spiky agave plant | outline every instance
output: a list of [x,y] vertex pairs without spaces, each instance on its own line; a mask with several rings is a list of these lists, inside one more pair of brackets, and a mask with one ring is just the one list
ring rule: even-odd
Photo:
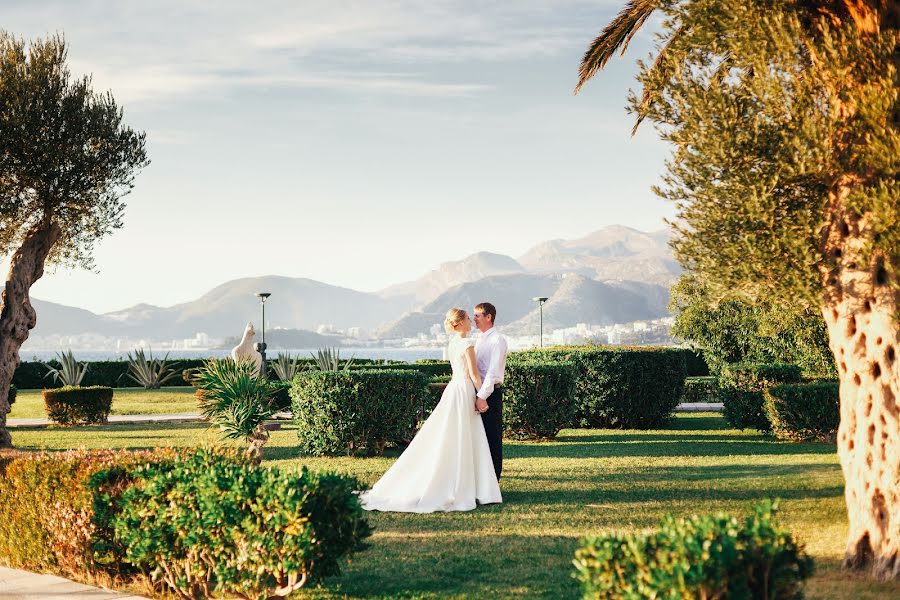
[[256,365],[248,360],[232,361],[226,360],[209,360],[195,373],[194,380],[198,387],[198,404],[200,412],[212,425],[217,426],[224,438],[241,440],[249,444],[245,452],[257,463],[261,463],[263,448],[270,435],[264,423],[276,410],[271,398],[275,390],[269,382],[255,374]]
[[292,381],[294,377],[307,368],[299,363],[299,356],[293,357],[289,354],[279,353],[272,364],[273,369],[281,381],[288,382]]
[[314,370],[325,371],[330,371],[334,372],[344,370],[349,370],[352,363],[353,356],[341,367],[340,362],[340,349],[336,347],[326,347],[318,350],[316,354],[311,354],[314,360],[312,367]]
[[179,375],[177,371],[167,364],[168,352],[161,360],[153,358],[152,348],[146,356],[142,348],[137,348],[134,357],[128,352],[129,369],[128,374],[131,379],[146,389],[158,389],[165,383]]
[[79,363],[70,349],[60,353],[56,353],[57,359],[61,366],[57,369],[48,363],[44,363],[49,372],[44,377],[54,376],[52,378],[63,386],[79,386],[81,383],[88,369],[87,363]]

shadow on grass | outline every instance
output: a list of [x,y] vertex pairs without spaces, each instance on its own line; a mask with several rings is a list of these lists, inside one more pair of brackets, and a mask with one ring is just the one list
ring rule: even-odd
[[[828,444],[799,443],[781,442],[765,438],[747,439],[738,437],[694,435],[634,435],[616,434],[566,438],[561,442],[539,444],[517,443],[505,443],[504,456],[510,458],[590,458],[613,457],[718,456],[741,455],[800,455],[807,454],[826,455],[835,453],[835,446]],[[568,442],[569,438],[579,442]]]
[[[570,537],[507,535],[458,532],[451,537],[444,535],[430,538],[425,535],[410,537],[389,531],[387,537],[378,537],[380,526],[370,548],[355,556],[342,576],[326,579],[322,586],[330,595],[360,597],[397,598],[427,596],[479,598],[508,597],[578,598],[578,583],[567,574],[573,571],[571,564],[578,540]],[[317,597],[316,589],[298,593],[298,598]]]

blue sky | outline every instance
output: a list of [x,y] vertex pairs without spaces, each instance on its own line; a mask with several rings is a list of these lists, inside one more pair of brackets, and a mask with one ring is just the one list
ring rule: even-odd
[[636,61],[652,50],[651,28],[636,38],[624,59],[616,59],[577,96],[572,95],[579,61],[588,43],[622,5],[621,1],[411,2],[351,1],[253,2],[149,1],[145,2],[4,0],[3,28],[26,39],[60,31],[68,39],[70,66],[75,74],[92,73],[96,90],[111,90],[131,127],[147,131],[151,165],[139,175],[126,212],[125,227],[99,245],[95,254],[98,273],[51,271],[31,289],[35,297],[104,312],[143,302],[164,305],[190,300],[231,278],[270,274],[311,278],[368,292],[418,277],[443,262],[486,250],[517,256],[542,240],[579,237],[606,225],[622,224],[645,230],[659,229],[674,210],[649,190],[659,177],[667,151],[649,125],[630,138],[632,119],[625,111],[627,91],[635,87]]

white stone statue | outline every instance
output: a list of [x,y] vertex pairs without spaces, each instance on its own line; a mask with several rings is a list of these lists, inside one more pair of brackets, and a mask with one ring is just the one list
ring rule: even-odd
[[252,322],[248,322],[243,335],[241,342],[231,350],[231,357],[236,362],[243,360],[251,360],[255,365],[255,374],[258,375],[261,368],[262,360],[261,354],[255,349],[253,340],[255,336],[255,330]]

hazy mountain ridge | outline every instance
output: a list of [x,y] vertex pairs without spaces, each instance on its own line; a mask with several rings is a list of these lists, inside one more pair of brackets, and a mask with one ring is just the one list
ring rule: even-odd
[[321,324],[329,324],[340,330],[358,326],[384,337],[413,337],[442,322],[445,311],[452,306],[469,307],[481,301],[492,301],[498,308],[498,324],[511,333],[533,331],[539,318],[534,296],[550,297],[544,308],[545,328],[568,327],[578,323],[603,324],[655,318],[667,314],[668,289],[681,271],[667,245],[667,231],[645,233],[622,226],[611,226],[575,240],[551,240],[534,246],[518,259],[490,252],[477,252],[458,261],[448,261],[418,279],[367,293],[304,278],[272,276],[240,278],[221,284],[195,300],[164,308],[144,303],[101,315],[55,303],[33,300],[39,316],[33,336],[92,334],[158,340],[181,339],[202,331],[215,339],[240,335],[247,320],[260,326],[260,303],[254,292],[265,290],[273,294],[266,306],[266,327],[311,331]]

